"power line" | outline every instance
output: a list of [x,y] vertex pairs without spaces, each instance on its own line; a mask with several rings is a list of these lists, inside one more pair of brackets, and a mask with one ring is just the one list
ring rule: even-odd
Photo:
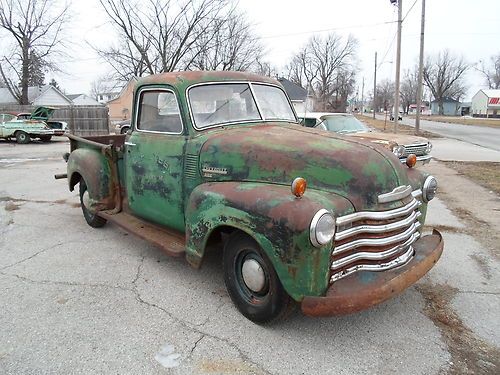
[[402,20],[403,23],[404,21],[413,8],[416,4],[418,0],[415,0],[413,4],[410,8],[405,15]]
[[307,31],[292,33],[282,34],[270,35],[261,37],[261,39],[268,39],[284,37],[290,36],[303,35],[308,34],[325,32],[332,31],[348,29],[366,28],[396,23],[398,21],[387,21],[373,24],[365,25],[367,24],[360,25],[356,25],[340,27],[324,29]]

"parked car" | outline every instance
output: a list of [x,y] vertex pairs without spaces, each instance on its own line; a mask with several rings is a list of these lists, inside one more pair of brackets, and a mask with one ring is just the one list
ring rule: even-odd
[[0,116],[0,138],[7,139],[16,139],[17,143],[24,144],[29,143],[32,138],[37,138],[44,142],[49,142],[54,134],[54,131],[48,127],[48,126],[44,121],[32,119],[19,119],[16,114],[8,113],[2,113]]
[[131,124],[130,120],[122,120],[124,121],[117,122],[115,125],[115,134],[126,134],[130,129],[130,124]]
[[17,114],[17,119],[32,120],[37,120],[44,121],[50,129],[55,130],[53,135],[60,136],[64,135],[67,130],[67,123],[63,121],[55,120],[50,119],[52,115],[56,108],[40,106],[36,108],[32,113],[21,113]]
[[83,215],[88,225],[98,228],[110,221],[160,247],[169,255],[185,258],[195,269],[201,266],[208,248],[218,251],[222,259],[224,279],[230,298],[241,313],[253,322],[264,323],[283,316],[295,300],[306,315],[324,316],[356,312],[387,300],[413,284],[431,269],[442,253],[443,241],[439,232],[422,235],[428,203],[436,193],[437,183],[434,177],[403,164],[388,151],[353,139],[299,126],[292,106],[279,82],[271,78],[243,72],[207,72],[191,71],[152,75],[139,80],[134,92],[131,130],[128,134],[87,137],[68,135],[71,141],[66,175],[71,192],[78,186]]
[[408,156],[412,154],[416,155],[417,165],[422,165],[428,163],[433,158],[430,154],[432,149],[432,145],[430,141],[423,137],[390,133],[385,133],[372,130],[351,114],[339,113],[310,112],[312,113],[298,114],[302,124],[307,127],[315,127],[345,135],[363,138],[386,148],[393,152],[399,158],[402,163],[405,163]]

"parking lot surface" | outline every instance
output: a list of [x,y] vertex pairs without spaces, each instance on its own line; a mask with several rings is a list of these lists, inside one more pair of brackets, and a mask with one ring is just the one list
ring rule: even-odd
[[[444,198],[431,201],[426,231],[436,226],[444,236],[445,248],[442,258],[424,279],[401,295],[375,308],[350,316],[326,318],[308,318],[295,310],[287,320],[268,326],[259,326],[245,319],[231,303],[224,286],[220,252],[213,252],[200,270],[193,270],[185,261],[168,257],[153,246],[109,224],[100,229],[92,229],[84,221],[76,192],[68,192],[67,180],[54,180],[53,174],[65,172],[66,165],[61,156],[70,147],[65,138],[56,138],[55,142],[20,145],[10,142],[0,142],[0,374],[94,373],[143,374],[382,374],[500,373],[500,279],[499,250],[471,228],[474,219],[449,206],[455,192],[445,190]],[[498,196],[488,196],[492,211],[484,214],[482,226],[488,229],[488,216],[497,214]]]

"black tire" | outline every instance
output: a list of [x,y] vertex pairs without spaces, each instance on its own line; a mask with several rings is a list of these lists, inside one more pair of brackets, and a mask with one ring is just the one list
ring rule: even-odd
[[120,132],[122,134],[126,134],[130,128],[131,127],[125,126],[123,127],[122,128]]
[[[249,236],[241,232],[234,232],[228,239],[224,248],[223,264],[225,284],[231,299],[240,312],[247,318],[253,322],[261,324],[270,322],[284,317],[289,309],[292,305],[292,300],[284,289],[274,269],[273,265],[257,243]],[[263,272],[264,278],[264,285],[257,292],[249,288],[245,282],[243,276],[243,264],[248,260],[257,262]]]
[[23,131],[18,131],[15,133],[16,141],[19,144],[27,144],[29,143],[31,139],[29,134]]
[[94,228],[99,228],[105,225],[107,221],[107,220],[104,219],[95,214],[92,214],[85,206],[83,200],[84,195],[87,190],[87,187],[85,181],[81,178],[79,185],[79,189],[80,201],[83,214],[87,224]]
[[50,142],[52,137],[53,136],[41,136],[40,139],[43,142]]

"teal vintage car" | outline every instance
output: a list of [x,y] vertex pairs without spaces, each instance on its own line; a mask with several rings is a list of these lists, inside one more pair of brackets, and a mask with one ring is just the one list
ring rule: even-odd
[[33,112],[29,118],[11,113],[0,113],[0,138],[7,139],[15,139],[17,143],[24,144],[30,143],[31,139],[37,138],[44,142],[49,142],[54,134],[55,136],[54,130],[49,127],[46,122],[39,118],[37,118],[37,114],[43,113],[47,114],[48,112],[52,113],[55,109],[47,107],[38,107]]

